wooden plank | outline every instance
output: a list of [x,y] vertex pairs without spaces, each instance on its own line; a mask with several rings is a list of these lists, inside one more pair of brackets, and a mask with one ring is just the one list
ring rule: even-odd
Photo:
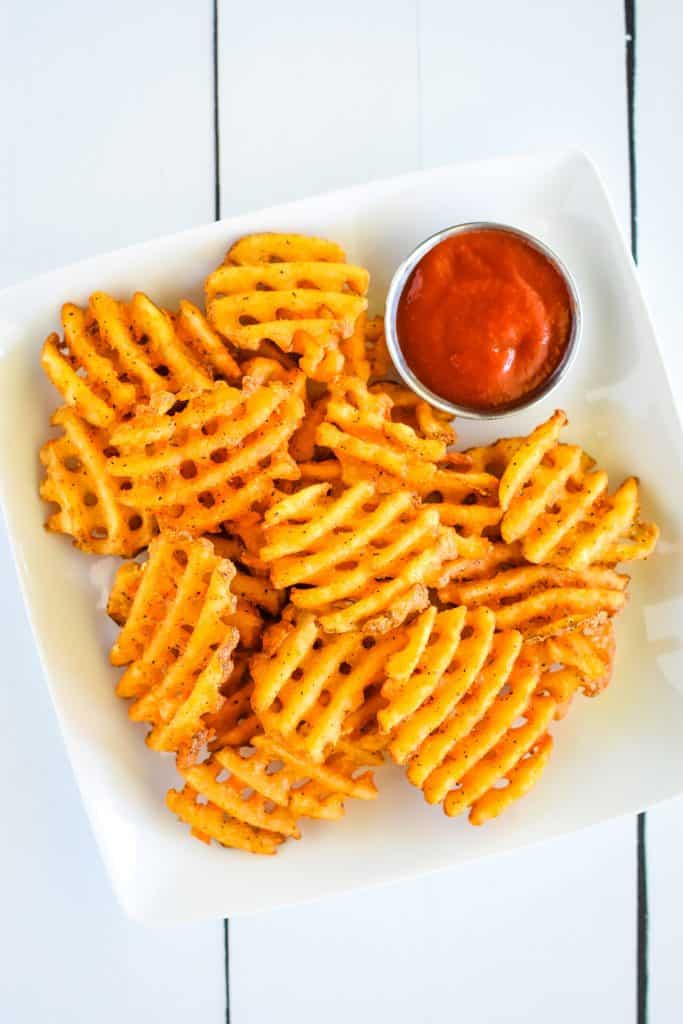
[[221,211],[224,216],[412,169],[417,165],[418,72],[415,42],[415,10],[412,0],[377,0],[370,6],[363,0],[349,0],[337,8],[311,0],[302,0],[294,6],[265,2],[256,14],[248,4],[220,6],[220,65]]
[[[683,353],[680,342],[680,306],[679,241],[683,226],[683,211],[680,200],[680,182],[683,175],[683,145],[676,130],[683,102],[683,72],[678,48],[683,27],[683,12],[679,5],[660,0],[652,4],[638,3],[636,26],[636,148],[639,267],[679,412],[683,418]],[[683,797],[648,811],[646,840],[648,865],[649,914],[650,1021],[654,1024],[667,1024],[680,1020],[683,989],[680,966],[683,955],[683,895],[680,882],[680,852],[683,842]],[[681,642],[679,637],[662,637],[662,656],[666,658],[666,650]]]
[[11,94],[3,113],[3,129],[9,145],[0,187],[6,231],[0,256],[0,287],[68,262],[213,219],[213,137],[211,75],[212,10],[209,0],[190,5],[174,0],[160,8],[124,0],[111,9],[74,0],[41,6],[39,15],[24,3],[10,4],[8,31],[0,34],[4,76]]
[[[125,0],[110,8],[66,0],[57,5],[12,4],[6,31],[0,33],[0,54],[6,82],[14,83],[10,102],[3,110],[3,131],[11,146],[0,174],[0,222],[7,226],[0,255],[0,285],[90,254],[213,218],[213,184],[211,60],[211,5],[169,0],[162,11]],[[203,1020],[219,1022],[225,1015],[222,922],[165,931],[151,931],[126,920],[115,903],[88,827],[40,671],[4,535],[0,539],[0,596],[4,684],[0,689],[0,789],[3,811],[3,841],[0,845],[0,902],[2,906],[0,996],[3,1020],[26,1024],[44,1020],[62,1024],[92,1019],[107,1024],[158,1018],[178,1024],[200,1010]]]
[[[268,5],[256,30],[248,14],[222,33],[221,59],[232,70],[220,93],[224,213],[373,177],[466,158],[579,145],[590,151],[604,171],[624,225],[628,223],[628,178],[622,6],[618,1],[512,5],[502,0],[476,5],[428,0],[413,5],[363,6],[364,20],[360,26],[360,4],[316,12],[310,3],[295,21]],[[231,922],[233,1020],[314,1021],[323,1010],[329,1024],[344,1020],[440,1021],[450,1013],[475,1024],[498,1020],[574,1022],[582,1016],[616,1023],[633,1019],[635,1008],[635,822],[627,819],[506,858],[379,890],[327,901],[316,906]],[[268,116],[277,120],[275,135],[262,130]]]

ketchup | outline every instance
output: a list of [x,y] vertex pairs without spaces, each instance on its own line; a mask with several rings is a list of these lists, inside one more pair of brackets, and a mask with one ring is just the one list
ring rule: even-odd
[[503,229],[487,228],[462,232],[446,238],[425,254],[411,273],[399,301],[397,315],[398,342],[408,364],[420,381],[436,394],[460,406],[483,411],[518,402],[544,382],[556,368],[568,345],[572,323],[570,298],[564,279],[551,262],[522,238]]

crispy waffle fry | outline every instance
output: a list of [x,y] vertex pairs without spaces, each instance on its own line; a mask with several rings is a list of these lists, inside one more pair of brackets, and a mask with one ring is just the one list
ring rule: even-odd
[[457,555],[455,532],[440,525],[437,510],[418,506],[409,492],[403,491],[381,497],[370,482],[361,482],[343,492],[339,498],[329,497],[330,484],[314,484],[272,505],[265,515],[267,545],[261,550],[261,557],[270,567],[272,583],[278,588],[293,587],[290,598],[298,608],[315,611],[325,632],[342,633],[361,628],[367,632],[386,632],[402,622],[411,613],[425,606],[428,600],[427,587],[445,560]]
[[225,264],[208,277],[206,284],[208,318],[219,333],[241,348],[254,349],[267,339],[286,351],[301,355],[300,367],[312,380],[329,381],[343,370],[344,358],[338,344],[353,335],[357,320],[365,312],[368,275],[364,268],[347,265],[342,249],[323,240],[292,235],[265,234],[249,236],[238,241],[227,254]]
[[133,481],[122,500],[137,508],[154,509],[163,527],[199,534],[215,530],[223,523],[241,518],[270,493],[272,478],[299,475],[285,448],[303,413],[302,401],[290,388],[278,382],[260,386],[237,389],[218,381],[211,390],[193,395],[188,401],[174,404],[173,396],[161,396],[163,400],[140,411],[136,417],[113,430],[111,440],[120,453],[107,461],[110,474]]
[[457,439],[451,416],[433,407],[404,385],[389,381],[373,383],[369,388],[370,394],[386,394],[390,399],[392,404],[390,413],[392,421],[407,424],[422,438],[439,440],[448,446],[454,444]]
[[394,372],[394,368],[387,347],[383,319],[380,315],[368,319],[365,326],[365,341],[366,357],[369,367],[369,380],[374,381],[382,381],[391,378]]
[[[442,439],[421,437],[409,426],[401,422],[394,422],[391,417],[392,401],[387,394],[370,392],[361,380],[343,376],[330,385],[330,397],[327,404],[325,421],[317,428],[316,443],[332,450],[341,463],[346,481],[354,482],[359,478],[370,479],[385,491],[395,489],[399,483],[412,489],[425,488],[435,472],[435,464],[446,457],[446,444]],[[363,475],[353,471],[359,464],[363,467]],[[351,472],[352,476],[347,475],[347,467]]]
[[44,444],[39,454],[46,474],[40,488],[41,497],[47,502],[58,505],[58,510],[49,515],[46,524],[48,530],[71,536],[75,545],[89,554],[131,556],[145,547],[156,533],[155,517],[150,513],[122,503],[122,487],[127,483],[111,476],[107,469],[107,457],[111,454],[107,432],[89,425],[71,407],[63,406],[54,415],[51,423],[64,429],[61,436]]
[[521,541],[524,558],[533,563],[548,563],[571,569],[581,569],[596,563],[611,565],[628,560],[645,558],[653,551],[658,535],[656,524],[639,522],[638,484],[635,478],[629,478],[610,496],[607,492],[607,473],[592,469],[593,461],[577,446],[558,444],[558,436],[568,420],[564,412],[558,411],[509,452],[499,483],[499,500],[502,511],[501,534],[505,542]]
[[602,692],[610,683],[613,672],[616,647],[613,622],[608,619],[603,619],[594,624],[588,624],[583,630],[552,637],[537,647],[543,673],[539,689],[551,694],[557,705],[555,717],[560,718],[566,714],[574,694],[580,689],[585,696],[592,697]]
[[[332,753],[323,764],[315,764],[300,754],[292,752],[278,740],[262,735],[253,735],[248,744],[238,749],[226,747],[218,751],[205,763],[180,768],[186,784],[181,793],[171,790],[166,798],[169,808],[191,825],[194,836],[208,842],[213,839],[226,846],[233,846],[259,853],[275,853],[278,845],[287,838],[300,838],[297,818],[304,817],[333,820],[343,816],[345,798],[374,799],[377,792],[370,772],[356,773],[367,761],[364,752],[351,749]],[[202,804],[197,801],[197,794],[209,801]]]
[[[132,720],[149,722],[153,726],[146,739],[152,749],[181,752],[184,759],[191,760],[208,735],[204,719],[219,709],[224,699],[220,691],[232,671],[231,655],[240,637],[236,628],[228,623],[237,603],[229,588],[235,572],[231,563],[216,556],[210,541],[166,533],[150,544],[149,560],[137,568],[137,575],[125,564],[115,582],[110,602],[111,616],[119,620],[127,605],[126,619],[109,657],[113,665],[127,667],[116,688],[120,697],[135,698],[128,711]],[[132,601],[128,596],[136,585]]]
[[264,653],[255,655],[250,661],[250,669],[255,683],[252,704],[266,731],[283,737],[292,744],[302,748],[314,761],[321,761],[341,736],[347,716],[363,702],[366,688],[381,681],[386,658],[399,642],[393,637],[376,639],[353,632],[330,636],[325,634],[314,615],[305,612],[289,622],[283,620],[271,629],[264,638]]
[[391,736],[389,751],[397,763],[407,763],[407,778],[422,789],[429,803],[442,803],[449,817],[468,809],[472,824],[480,824],[526,792],[540,774],[552,744],[547,732],[556,710],[556,702],[549,692],[536,692],[542,677],[539,662],[531,647],[523,647],[521,634],[513,630],[495,633],[494,615],[486,608],[469,611],[462,607],[440,612],[428,608],[407,631],[406,645],[387,662],[387,681],[382,691],[389,705],[377,713],[380,724]]
[[470,608],[485,606],[494,612],[497,629],[518,629],[530,641],[573,631],[588,621],[617,614],[625,607],[628,578],[602,566],[575,571],[562,569],[552,566],[538,566],[526,564],[500,571],[494,564],[492,576],[476,578],[467,582],[452,582],[438,589],[438,597],[445,604],[463,604]]
[[45,341],[41,359],[43,369],[62,396],[85,420],[98,427],[110,427],[137,404],[162,391],[175,393],[188,388],[200,389],[210,387],[215,376],[234,377],[239,375],[239,368],[198,309],[188,302],[183,302],[176,320],[141,293],[136,293],[127,305],[102,292],[91,295],[87,311],[69,302],[62,307],[63,341],[54,333]]

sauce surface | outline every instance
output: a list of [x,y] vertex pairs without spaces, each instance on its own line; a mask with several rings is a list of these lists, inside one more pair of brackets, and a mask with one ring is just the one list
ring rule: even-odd
[[397,313],[398,340],[407,363],[421,382],[437,395],[474,410],[489,410],[518,401],[536,389],[555,370],[568,344],[572,323],[570,299],[564,279],[544,255],[514,234],[493,228],[463,232],[445,239],[428,251],[411,273],[400,298]]

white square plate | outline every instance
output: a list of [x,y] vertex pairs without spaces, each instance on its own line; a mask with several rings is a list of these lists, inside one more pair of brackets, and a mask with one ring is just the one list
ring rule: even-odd
[[[683,506],[680,425],[634,268],[598,175],[584,155],[573,153],[465,164],[358,187],[235,218],[77,264],[0,294],[0,438],[1,493],[22,587],[53,700],[84,801],[118,898],[131,917],[158,922],[227,915],[305,901],[330,893],[411,876],[521,846],[643,808],[683,790],[683,671],[680,630],[683,619],[680,511]],[[393,269],[417,242],[444,226],[471,220],[505,221],[541,236],[574,272],[584,302],[585,330],[581,352],[565,385],[542,406],[492,425],[461,424],[461,440],[467,444],[529,429],[560,405],[570,414],[568,437],[588,448],[609,471],[613,484],[633,472],[641,476],[644,514],[662,524],[662,541],[649,562],[634,566],[631,601],[618,626],[619,650],[614,683],[598,701],[576,699],[570,715],[556,727],[556,749],[536,789],[498,819],[479,830],[432,807],[391,767],[379,771],[380,799],[373,803],[349,802],[346,818],[335,824],[307,822],[303,842],[287,844],[275,858],[261,858],[196,842],[164,807],[164,793],[174,778],[172,761],[148,750],[142,741],[144,729],[128,722],[125,705],[113,695],[116,674],[106,659],[112,632],[102,609],[116,560],[87,557],[42,529],[44,510],[38,497],[38,448],[48,434],[48,414],[57,403],[37,362],[42,339],[57,326],[60,304],[67,299],[82,303],[98,287],[124,297],[138,288],[172,307],[182,295],[200,299],[202,282],[237,236],[257,230],[290,230],[327,236],[342,243],[352,260],[372,271],[371,310],[380,311]]]

